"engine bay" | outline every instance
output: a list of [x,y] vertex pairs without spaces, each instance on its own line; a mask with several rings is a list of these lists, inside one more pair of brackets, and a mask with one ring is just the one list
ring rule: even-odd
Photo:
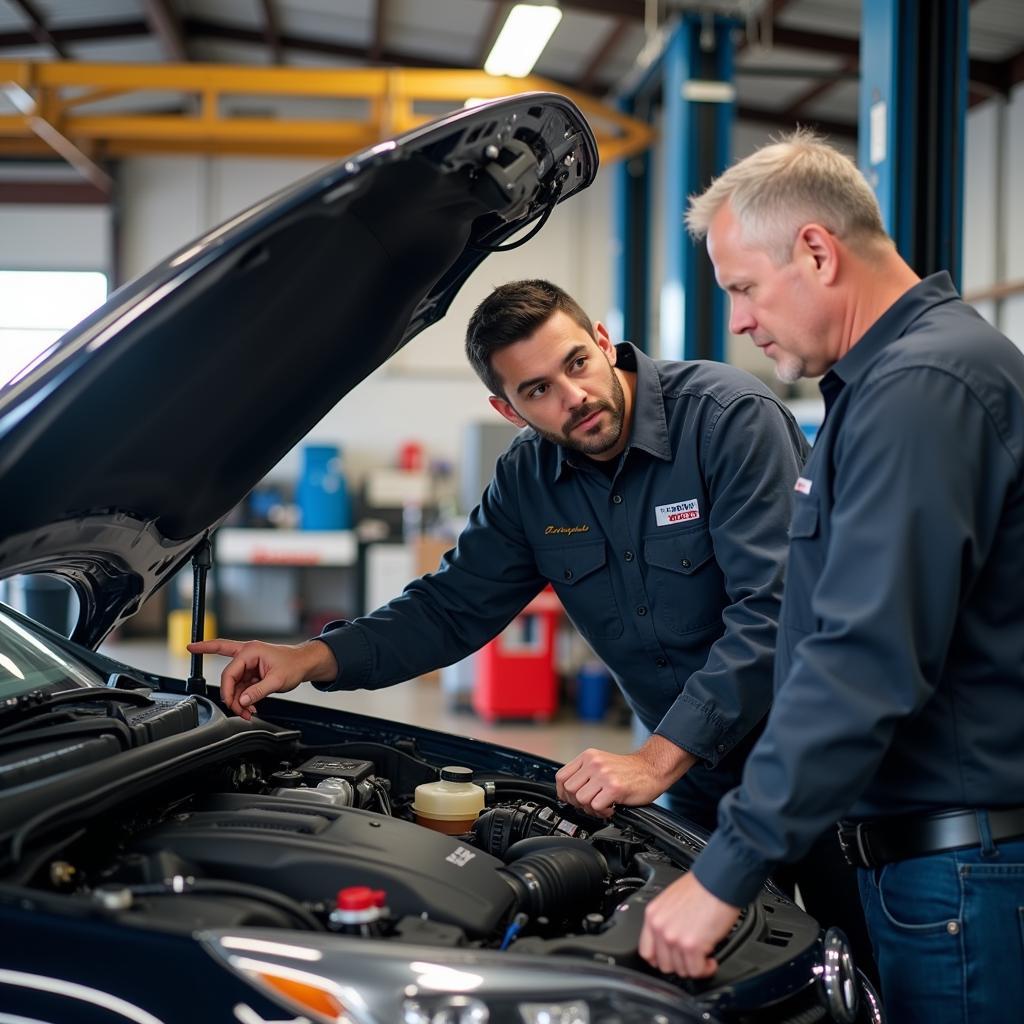
[[[700,842],[639,809],[623,809],[610,821],[593,819],[557,801],[551,781],[449,765],[428,758],[412,738],[365,735],[350,726],[342,742],[322,743],[333,731],[229,718],[205,698],[161,696],[150,710],[128,707],[129,749],[8,793],[0,806],[25,824],[11,832],[2,888],[8,897],[30,894],[48,908],[104,916],[123,925],[192,933],[208,929],[271,928],[325,932],[391,943],[577,957],[657,975],[637,954],[645,904],[688,870]],[[788,962],[817,943],[817,924],[780,895],[764,890],[717,952],[716,989]],[[443,771],[480,790],[481,812],[453,831],[450,822],[426,824],[415,808],[417,788],[436,784]],[[96,708],[91,706],[80,713],[103,739]],[[39,815],[18,813],[15,806],[52,808]],[[710,985],[670,979],[691,992]]]

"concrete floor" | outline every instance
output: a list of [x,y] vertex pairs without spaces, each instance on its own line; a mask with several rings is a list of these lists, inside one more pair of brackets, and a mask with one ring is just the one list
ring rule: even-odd
[[[351,710],[358,713],[412,724],[497,743],[565,762],[590,746],[622,754],[635,748],[629,726],[579,721],[567,708],[550,724],[517,721],[488,724],[471,712],[453,711],[447,707],[438,682],[418,679],[381,690],[323,693],[305,684],[284,697],[311,704]],[[189,674],[189,658],[170,654],[163,642],[131,640],[107,643],[100,650],[111,657],[140,669],[183,678]],[[211,681],[217,681],[227,658],[211,657],[204,660],[204,676]]]

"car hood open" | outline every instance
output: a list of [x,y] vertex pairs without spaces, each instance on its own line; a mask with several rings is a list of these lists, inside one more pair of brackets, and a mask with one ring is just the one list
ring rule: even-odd
[[463,111],[350,157],[272,196],[209,232],[139,279],[116,291],[101,308],[59,340],[0,393],[0,577],[22,572],[51,572],[73,583],[83,609],[72,639],[93,647],[181,566],[221,519],[340,399],[425,327],[442,317],[464,281],[493,248],[593,181],[597,167],[597,145],[582,115],[571,102],[557,95],[531,93]]

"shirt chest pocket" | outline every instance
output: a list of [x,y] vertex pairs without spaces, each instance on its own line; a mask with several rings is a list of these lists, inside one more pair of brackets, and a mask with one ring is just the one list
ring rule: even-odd
[[721,622],[722,611],[728,601],[721,572],[715,560],[712,539],[705,526],[683,532],[646,538],[644,547],[656,622],[677,633],[689,633]]
[[540,549],[536,551],[537,566],[541,574],[551,582],[559,598],[579,632],[588,639],[613,639],[622,635],[623,623],[614,592],[607,563],[606,545],[603,540]]
[[[783,603],[780,620],[780,647],[793,646],[798,639],[817,628],[817,624],[811,605],[811,596],[821,572],[823,553],[819,504],[815,497],[797,495],[795,501],[789,531],[790,543],[787,562]],[[784,636],[795,633],[796,639],[788,640]]]
[[817,502],[810,498],[804,498],[796,501],[791,520],[789,535],[791,540],[816,537],[819,531],[819,510]]

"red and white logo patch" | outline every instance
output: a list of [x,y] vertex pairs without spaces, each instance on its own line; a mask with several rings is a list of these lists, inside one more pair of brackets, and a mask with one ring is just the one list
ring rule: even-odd
[[813,481],[803,477],[799,477],[794,488],[796,492],[806,495],[811,493]]
[[656,521],[658,527],[675,525],[690,520],[700,519],[700,513],[698,499],[690,499],[655,507]]

